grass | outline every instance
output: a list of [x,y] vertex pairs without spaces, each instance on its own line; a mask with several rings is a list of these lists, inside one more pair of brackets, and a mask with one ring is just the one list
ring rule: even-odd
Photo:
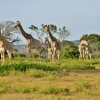
[[25,58],[15,58],[12,63],[12,64],[7,65],[7,60],[5,64],[0,66],[0,100],[88,100],[99,100],[100,98],[100,70],[95,68],[98,66],[99,68],[100,62],[100,60],[99,59],[95,59],[83,61],[80,61],[76,59],[69,59],[57,61],[57,60],[50,62],[46,60],[44,60],[41,62],[37,60],[30,59],[27,61],[26,62]]
[[40,93],[45,94],[61,94],[65,95],[69,94],[69,89],[67,88],[61,88],[53,86],[51,87],[46,88],[48,87],[44,88],[42,88],[40,89]]
[[80,82],[76,84],[76,91],[79,92],[83,92],[87,94],[93,94],[91,93],[92,89],[92,85],[88,82],[82,81],[84,82]]

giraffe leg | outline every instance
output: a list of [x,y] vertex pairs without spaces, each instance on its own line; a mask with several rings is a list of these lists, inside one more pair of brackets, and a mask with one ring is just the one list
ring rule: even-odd
[[54,60],[56,55],[56,48],[53,49],[52,59]]
[[83,51],[83,60],[87,59],[86,58],[86,54],[84,49]]
[[48,59],[52,60],[52,53],[50,51],[48,54]]
[[26,51],[26,57],[28,57],[29,53],[29,48],[27,48]]
[[82,59],[85,60],[85,54],[83,53]]
[[6,50],[9,57],[9,63],[13,62],[12,61],[12,52],[10,50]]
[[5,56],[5,52],[4,48],[1,48],[1,60],[2,66],[4,63]]
[[60,51],[58,50],[56,50],[57,59],[59,60],[60,55]]
[[26,61],[27,61],[31,51],[31,48],[30,47],[26,47]]
[[48,48],[48,59],[51,60],[52,60],[52,49],[50,48]]
[[79,60],[83,60],[83,54],[80,50]]
[[90,52],[89,57],[90,60],[92,57]]
[[87,52],[86,57],[86,59],[89,59],[89,54]]
[[80,54],[79,59],[82,60],[82,54]]
[[82,58],[83,54],[81,47],[79,45],[79,60],[82,60],[83,56]]
[[84,60],[84,56],[82,52],[81,60]]
[[81,52],[79,55],[79,60],[81,60]]

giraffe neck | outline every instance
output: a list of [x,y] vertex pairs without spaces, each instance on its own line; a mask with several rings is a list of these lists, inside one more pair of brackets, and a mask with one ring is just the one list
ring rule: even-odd
[[19,28],[21,32],[24,37],[24,38],[28,39],[28,35],[24,30],[22,26],[20,24]]
[[57,40],[52,34],[50,31],[50,29],[48,27],[48,31],[49,37],[50,37],[52,41],[57,41]]
[[48,44],[48,47],[51,48],[51,42],[50,44],[49,40],[47,40]]

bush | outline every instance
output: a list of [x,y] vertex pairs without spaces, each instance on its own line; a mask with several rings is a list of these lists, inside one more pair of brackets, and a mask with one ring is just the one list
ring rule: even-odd
[[64,88],[54,87],[50,87],[46,88],[42,88],[40,89],[40,93],[47,94],[61,94],[65,95],[69,94],[69,89],[68,88]]
[[74,69],[86,70],[90,70],[95,69],[95,66],[90,63],[84,61],[80,61],[76,60],[76,61],[71,60],[69,61],[68,59],[68,63],[62,63],[60,67],[63,69],[69,69],[67,70]]
[[78,49],[74,48],[67,48],[63,50],[62,50],[61,54],[61,58],[64,58],[62,59],[67,58],[78,58],[79,57],[79,53]]
[[92,86],[87,82],[80,82],[76,84],[76,91],[79,92],[83,92],[87,94],[91,94],[91,88]]
[[[31,63],[33,64],[21,63],[20,64],[16,64],[4,65],[0,66],[0,75],[3,74],[1,75],[5,74],[3,75],[9,75],[9,71],[18,71],[25,72],[30,69],[34,69],[41,70],[40,72],[44,71],[53,71],[57,70],[57,67],[53,67],[44,65],[40,64],[42,65],[38,64],[35,64]],[[37,74],[37,76],[35,76],[36,74],[34,74],[34,78],[35,77],[40,77],[44,75],[44,73],[42,73],[40,74],[42,75],[38,75],[41,73],[38,73],[38,71],[36,72]]]
[[0,87],[0,94],[7,92],[6,88],[4,87]]
[[28,72],[29,76],[36,78],[38,78],[46,76],[46,73],[45,72],[41,70],[35,70],[37,69],[33,70],[29,70]]
[[12,90],[13,91],[16,93],[33,93],[37,91],[38,87],[32,87],[24,86],[21,86],[17,87],[13,87]]

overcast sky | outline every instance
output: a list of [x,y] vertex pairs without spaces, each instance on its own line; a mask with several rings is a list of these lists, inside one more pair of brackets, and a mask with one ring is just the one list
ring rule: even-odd
[[71,40],[75,40],[80,39],[80,37],[84,34],[91,33],[95,33],[100,34],[100,0],[0,0],[0,22],[5,21],[11,20],[12,21],[20,20],[21,21],[23,26],[26,31],[30,33],[30,30],[27,28],[32,24],[38,26],[39,26],[42,24],[54,24],[58,26],[59,27],[65,26],[70,30],[71,34],[69,38],[67,39]]

